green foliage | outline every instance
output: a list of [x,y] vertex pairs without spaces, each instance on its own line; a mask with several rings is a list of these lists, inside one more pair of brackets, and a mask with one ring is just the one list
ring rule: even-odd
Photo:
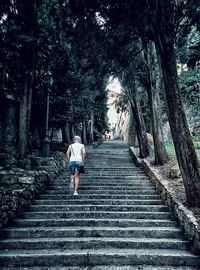
[[[165,145],[167,152],[170,156],[174,156],[175,154],[175,150],[173,142],[170,138],[169,140],[165,141]],[[200,137],[199,135],[197,136],[193,136],[193,139],[195,150],[200,150]],[[198,143],[196,142],[197,140],[198,142]],[[199,158],[200,160],[200,155]]]
[[198,63],[196,62],[200,60],[200,31],[198,31],[196,26],[192,26],[189,34],[187,40],[187,45],[186,43],[187,49],[187,51],[190,64],[191,63]]
[[186,71],[184,71],[180,74],[179,79],[180,83],[180,87],[183,99],[184,99],[184,103],[191,107],[192,112],[194,117],[200,115],[199,107],[200,105],[200,88],[199,84],[200,78],[200,66],[197,66],[193,69],[189,69]]
[[200,143],[194,143],[195,150],[200,150]]
[[166,150],[169,155],[170,156],[174,156],[175,154],[175,150],[173,142],[170,138],[169,140],[165,141],[165,146]]
[[200,134],[198,135],[193,136],[193,141],[196,142],[196,141],[200,142]]
[[107,111],[106,102],[107,99],[105,90],[108,74],[108,67],[103,55],[102,47],[98,45],[99,40],[101,37],[101,31],[94,18],[95,14],[89,20],[85,20],[84,16],[77,15],[72,4],[66,1],[52,0],[6,1],[2,0],[0,11],[2,22],[0,25],[0,78],[1,82],[0,89],[1,94],[13,94],[18,101],[21,97],[21,90],[24,86],[24,80],[25,76],[29,76],[33,89],[32,110],[30,128],[33,132],[37,127],[40,131],[44,125],[44,121],[46,101],[46,89],[44,83],[44,76],[47,71],[51,70],[54,82],[50,95],[50,127],[54,127],[61,128],[71,124],[79,127],[84,120],[89,121],[93,111],[95,120],[96,128],[102,133],[107,127],[107,120],[106,115]]
[[[135,59],[138,51],[138,30],[143,38],[153,34],[148,25],[148,20],[154,20],[154,5],[147,6],[146,1],[95,1],[25,0],[6,1],[2,0],[0,8],[1,23],[0,28],[0,78],[1,82],[0,89],[1,94],[13,94],[19,101],[21,92],[24,86],[24,77],[27,76],[33,89],[32,116],[30,125],[31,129],[42,127],[45,108],[45,87],[43,82],[45,72],[50,69],[54,79],[54,83],[50,96],[50,126],[62,128],[68,124],[80,125],[84,120],[89,121],[94,112],[95,128],[98,132],[103,132],[108,129],[107,119],[106,115],[107,111],[106,103],[107,99],[105,89],[107,79],[111,72],[123,76],[124,70],[128,70],[129,81],[132,80],[132,70],[133,64],[144,68],[145,64],[139,58]],[[199,44],[199,30],[194,27],[187,30],[187,37],[184,41],[187,45],[186,53],[191,59],[198,52]],[[192,79],[193,74],[189,79],[183,79],[182,90],[185,96],[194,91],[197,79]],[[140,100],[144,114],[148,115],[147,104],[147,98],[144,93],[140,91]],[[117,106],[124,110],[127,105],[127,97],[120,97]],[[103,25],[99,24],[96,16],[97,12],[102,19]],[[140,74],[145,82],[145,72],[141,67]],[[168,0],[164,7],[167,7]]]
[[182,28],[177,37],[176,47],[176,51],[178,59],[180,63],[187,63],[188,67],[190,67],[194,68],[200,60],[200,30],[198,30],[197,26],[193,25],[191,26],[186,26]]
[[119,93],[117,96],[117,98],[115,102],[115,107],[117,111],[117,113],[123,112],[127,110],[129,102],[128,98],[126,94],[122,92],[123,93]]

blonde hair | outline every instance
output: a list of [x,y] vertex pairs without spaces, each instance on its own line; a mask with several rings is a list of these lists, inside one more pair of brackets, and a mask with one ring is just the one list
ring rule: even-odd
[[79,136],[74,136],[74,142],[78,141],[80,144],[81,140],[81,137]]

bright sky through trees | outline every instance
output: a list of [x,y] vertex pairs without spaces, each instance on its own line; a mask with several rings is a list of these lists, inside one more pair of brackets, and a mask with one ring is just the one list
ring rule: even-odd
[[121,85],[118,79],[118,78],[111,76],[110,76],[107,87],[108,90],[113,91],[117,93],[120,93],[121,91],[122,86]]
[[[108,107],[109,109],[107,115],[108,115],[109,123],[112,127],[113,126],[116,124],[117,120],[117,114],[114,102],[115,102],[116,98],[115,94],[113,97],[111,96],[108,97]],[[106,89],[110,91],[117,92],[115,93],[120,93],[122,87],[117,77],[110,76],[107,87]]]

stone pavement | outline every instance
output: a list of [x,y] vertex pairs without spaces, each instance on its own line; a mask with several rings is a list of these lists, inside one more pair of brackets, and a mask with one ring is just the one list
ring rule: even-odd
[[78,196],[73,196],[69,189],[69,178],[65,172],[57,177],[54,182],[48,189],[45,194],[41,194],[32,206],[20,218],[16,219],[14,226],[4,230],[4,239],[0,241],[0,270],[26,270],[76,270],[81,269],[90,270],[134,270],[138,269],[147,270],[185,270],[200,269],[200,261],[199,257],[191,253],[189,244],[184,238],[183,233],[166,206],[160,200],[148,178],[142,170],[134,165],[129,156],[127,146],[122,142],[116,141],[105,143],[90,153],[86,165],[86,174],[82,175]]

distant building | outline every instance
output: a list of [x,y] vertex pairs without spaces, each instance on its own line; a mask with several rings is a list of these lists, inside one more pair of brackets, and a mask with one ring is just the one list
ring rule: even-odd
[[117,121],[117,112],[115,106],[115,102],[117,98],[118,94],[117,93],[113,91],[108,89],[108,98],[107,103],[108,111],[107,116],[108,114],[108,120],[110,132],[106,133],[106,139],[114,139],[115,129],[115,128]]
[[118,115],[115,131],[115,137],[116,139],[120,139],[124,141],[129,145],[133,146],[135,143],[135,141],[136,137],[134,124],[131,110],[129,108],[122,112],[119,112]]
[[104,139],[109,140],[117,139],[122,140],[124,140],[127,144],[132,145],[134,144],[135,138],[134,125],[133,120],[131,116],[130,110],[128,109],[124,111],[117,112],[117,110],[115,106],[115,103],[118,97],[118,93],[114,91],[108,89],[108,98],[107,105],[109,109],[108,112],[108,116],[109,126],[110,132],[106,133]]

